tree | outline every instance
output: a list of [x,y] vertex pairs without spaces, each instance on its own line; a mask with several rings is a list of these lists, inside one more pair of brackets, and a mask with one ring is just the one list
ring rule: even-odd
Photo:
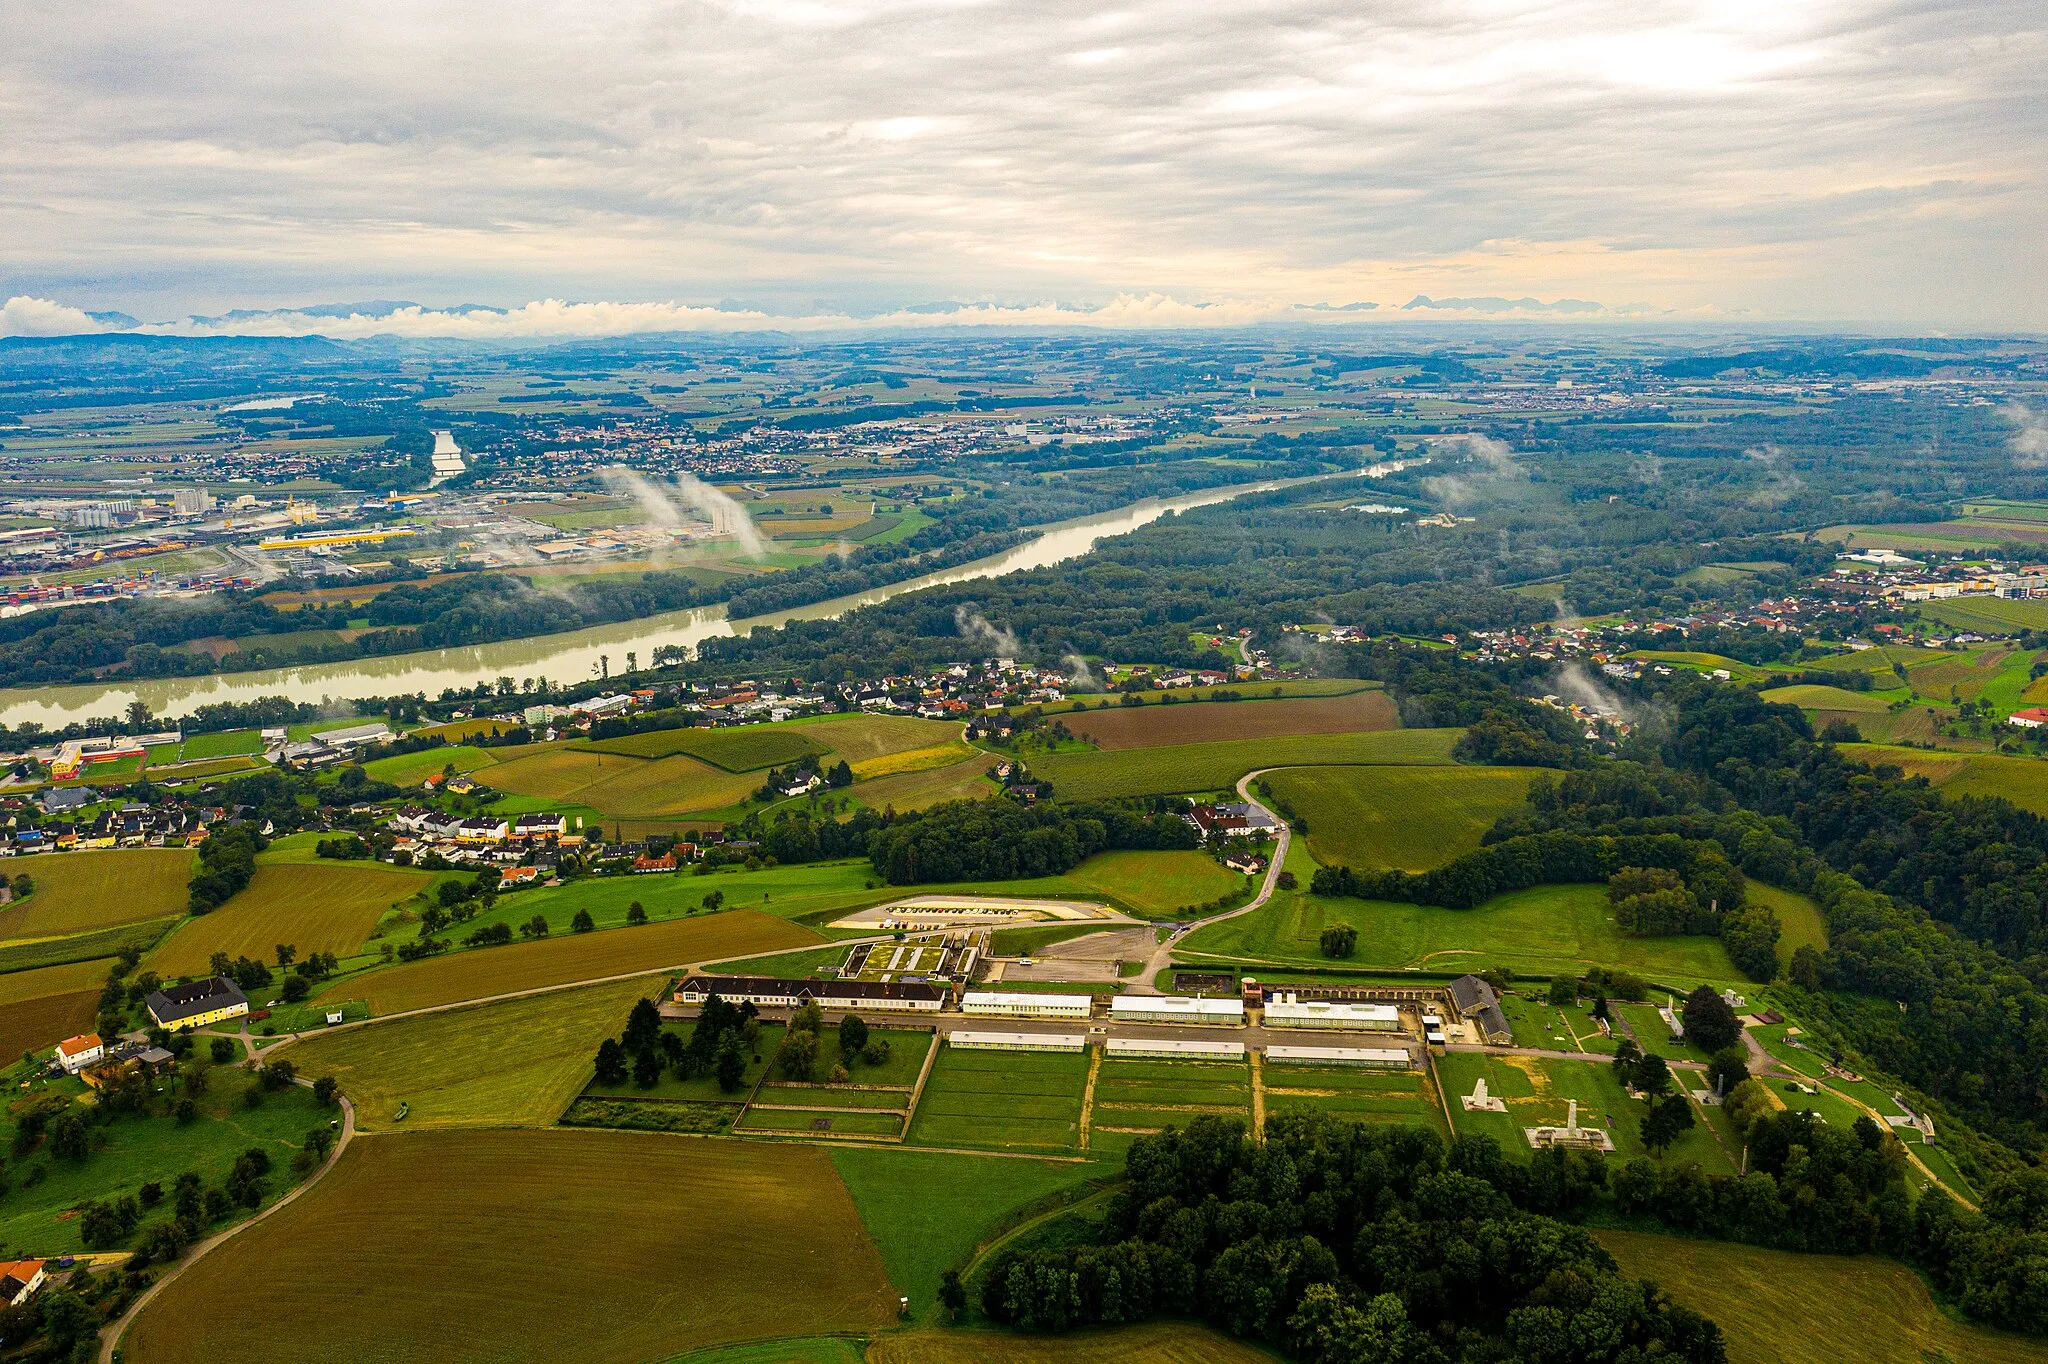
[[634,1083],[641,1088],[652,1088],[658,1082],[661,1069],[661,1062],[657,1052],[653,1048],[637,1053],[633,1063],[632,1072]]
[[1652,1096],[1663,1094],[1670,1086],[1672,1077],[1669,1066],[1664,1057],[1654,1054],[1646,1054],[1631,1068],[1636,1088]]
[[630,925],[642,925],[647,922],[648,916],[642,904],[636,900],[629,904],[625,921]]
[[729,1034],[719,1048],[716,1061],[716,1079],[722,1092],[735,1093],[743,1087],[747,1060],[737,1037]]
[[1708,1085],[1725,1097],[1750,1078],[1746,1053],[1741,1046],[1731,1046],[1717,1051],[1711,1059],[1708,1072]]
[[1731,1006],[1711,986],[1702,984],[1688,995],[1682,1006],[1683,1023],[1687,1040],[1706,1052],[1713,1053],[1736,1044],[1741,1037],[1742,1029]]
[[658,1046],[662,1025],[659,1011],[650,999],[643,997],[631,1008],[622,1039],[625,1050],[635,1055],[652,1051]]
[[595,1063],[595,1071],[598,1082],[608,1086],[617,1085],[627,1077],[628,1065],[625,1050],[615,1038],[607,1038],[599,1047]]
[[1639,1124],[1640,1135],[1644,1145],[1660,1153],[1681,1135],[1696,1124],[1689,1102],[1682,1096],[1672,1095],[1657,1102]]
[[822,1009],[816,1000],[809,1000],[795,1012],[788,1025],[791,1032],[804,1032],[816,1035],[822,1027]]
[[1348,959],[1354,954],[1357,940],[1357,931],[1355,927],[1340,924],[1327,927],[1322,931],[1319,942],[1321,952],[1324,956],[1335,959]]
[[775,1060],[778,1067],[788,1078],[809,1081],[815,1067],[819,1041],[814,1033],[792,1029],[785,1037],[777,1052]]
[[1794,951],[1788,973],[1790,980],[1803,989],[1818,990],[1822,987],[1824,958],[1820,952],[1810,944],[1803,944]]
[[1568,1007],[1576,1003],[1578,992],[1578,981],[1569,975],[1560,975],[1553,978],[1549,986],[1548,999],[1553,1006]]
[[702,906],[707,912],[715,912],[720,909],[725,901],[725,897],[722,891],[714,890],[703,897]]
[[275,948],[276,964],[281,969],[286,969],[292,966],[296,957],[296,949],[294,944],[277,944]]
[[213,1037],[209,1043],[209,1055],[214,1064],[228,1064],[236,1059],[239,1049],[237,1045],[232,1039],[224,1037]]
[[958,1269],[948,1269],[942,1272],[937,1295],[938,1304],[946,1311],[949,1321],[957,1322],[967,1303],[967,1295]]
[[315,1080],[312,1089],[316,1101],[323,1106],[331,1106],[338,1100],[340,1093],[338,1081],[334,1076],[326,1075]]
[[853,784],[853,776],[849,763],[844,758],[830,769],[826,775],[827,786],[837,790]]
[[274,1092],[281,1091],[291,1086],[296,1078],[296,1064],[288,1059],[280,1059],[264,1065],[260,1073],[259,1082],[264,1090]]
[[595,927],[594,919],[587,909],[579,909],[572,920],[572,931],[579,934],[592,931]]
[[858,1016],[848,1013],[840,1022],[838,1030],[839,1043],[842,1056],[851,1061],[865,1046],[869,1037],[869,1027]]
[[532,918],[520,925],[519,931],[522,936],[531,939],[545,938],[549,935],[549,926],[544,916],[536,913]]
[[286,1003],[296,1003],[304,1000],[310,992],[311,984],[307,978],[301,975],[294,974],[286,977],[283,985],[282,998]]

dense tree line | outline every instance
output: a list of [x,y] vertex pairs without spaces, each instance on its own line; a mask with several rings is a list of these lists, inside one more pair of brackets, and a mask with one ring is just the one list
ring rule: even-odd
[[245,888],[254,875],[256,854],[264,845],[263,840],[247,823],[212,828],[197,848],[197,864],[188,885],[190,913],[203,914],[217,908]]
[[1546,1152],[1527,1168],[1507,1162],[1489,1142],[1447,1148],[1426,1129],[1348,1123],[1321,1116],[1286,1114],[1272,1118],[1264,1144],[1250,1140],[1240,1124],[1209,1117],[1132,1143],[1125,1184],[1111,1200],[1097,1244],[1003,1253],[989,1269],[980,1305],[989,1317],[1029,1330],[1051,1331],[1165,1315],[1196,1316],[1315,1364],[1449,1364],[1453,1361],[1680,1361],[1715,1364],[1726,1357],[1719,1328],[1645,1282],[1626,1279],[1588,1233],[1545,1214],[1587,1200],[1605,1172],[1597,1156]]
[[869,837],[869,857],[876,870],[892,884],[1024,878],[1063,873],[1096,852],[1115,849],[1190,849],[1199,845],[1193,826],[1176,814],[1131,803],[1029,805],[994,796],[986,800],[948,802],[922,812],[902,815]]

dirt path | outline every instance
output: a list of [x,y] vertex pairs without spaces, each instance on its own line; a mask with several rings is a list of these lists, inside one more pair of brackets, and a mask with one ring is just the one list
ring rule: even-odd
[[[356,1134],[355,1108],[346,1096],[338,1096],[343,1115],[341,1133],[324,1162],[275,1202],[246,1220],[201,1241],[189,1249],[181,1260],[164,1273],[130,1305],[122,1315],[101,1329],[100,1364],[112,1364],[121,1338],[141,1310],[160,1292],[210,1251],[239,1233],[269,1218],[298,1199],[332,1169]],[[309,1089],[311,1081],[296,1081]]]

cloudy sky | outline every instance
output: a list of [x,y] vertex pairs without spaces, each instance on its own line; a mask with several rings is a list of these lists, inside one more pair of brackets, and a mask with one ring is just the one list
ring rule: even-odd
[[518,308],[508,319],[409,318],[412,330],[585,331],[867,317],[945,300],[987,305],[968,317],[1142,325],[1339,316],[1373,321],[1456,315],[1398,306],[1422,296],[1594,300],[1614,315],[1660,320],[1837,321],[1884,327],[2041,329],[2048,313],[2048,5],[2038,0],[1320,0],[1132,3],[808,2],[524,4],[123,3],[37,7],[15,0],[0,57],[0,332],[72,329],[87,309],[120,309],[146,320],[374,298]]

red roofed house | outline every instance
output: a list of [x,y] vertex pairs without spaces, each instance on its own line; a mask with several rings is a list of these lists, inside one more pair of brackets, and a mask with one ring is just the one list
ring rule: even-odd
[[2024,728],[2038,728],[2048,724],[2048,708],[2030,707],[2013,712],[2007,719],[2007,723],[2013,726]]
[[56,1058],[67,1073],[75,1075],[84,1069],[99,1062],[105,1053],[102,1040],[96,1033],[69,1038],[57,1045]]
[[44,1284],[45,1276],[44,1261],[24,1260],[10,1263],[0,1263],[0,1300],[11,1306],[20,1304]]
[[640,856],[635,859],[632,870],[635,874],[673,872],[678,869],[677,859],[671,851],[659,857]]

